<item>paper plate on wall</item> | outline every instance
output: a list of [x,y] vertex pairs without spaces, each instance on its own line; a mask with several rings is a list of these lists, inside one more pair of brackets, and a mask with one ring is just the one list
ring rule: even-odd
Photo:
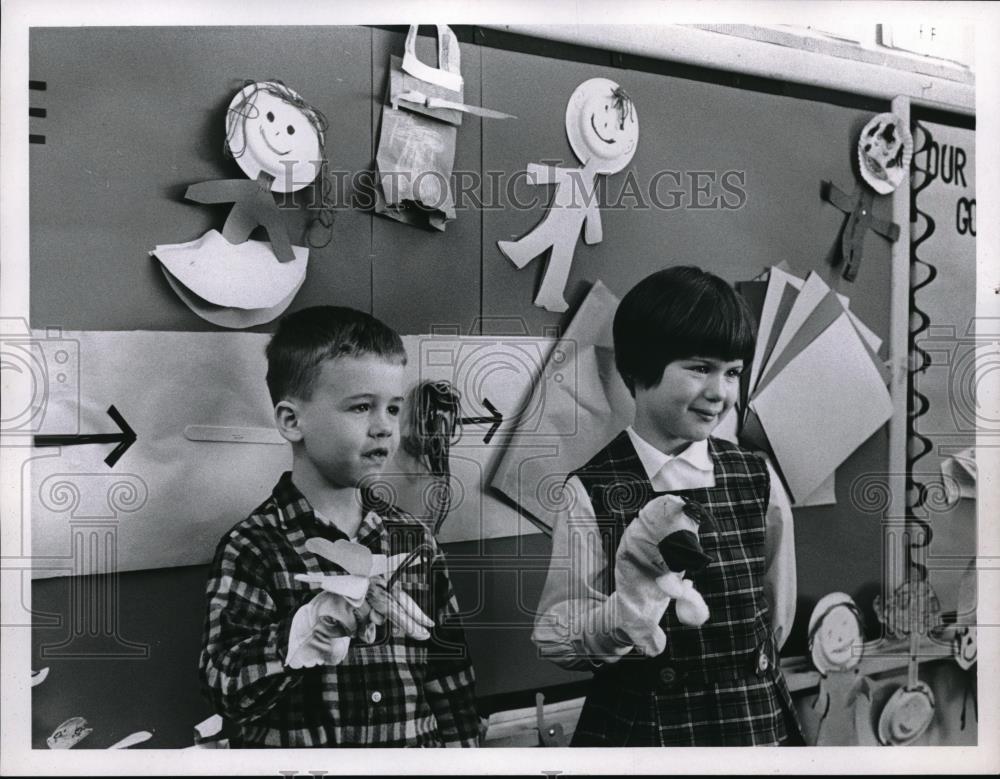
[[234,96],[226,113],[227,145],[235,161],[250,179],[257,179],[261,171],[273,177],[271,192],[295,192],[310,184],[319,174],[323,156],[324,137],[322,128],[325,121],[297,92],[279,82],[269,81],[249,84]]
[[879,194],[887,194],[895,190],[907,176],[913,150],[913,140],[908,128],[901,118],[892,113],[883,113],[875,116],[866,124],[860,135],[858,143],[858,159],[860,172],[865,181]]
[[631,160],[637,147],[639,131],[637,115],[633,102],[617,83],[605,78],[593,78],[581,83],[572,94],[567,104],[565,118],[566,133],[574,153],[584,163],[592,162],[596,173],[613,174],[623,169]]

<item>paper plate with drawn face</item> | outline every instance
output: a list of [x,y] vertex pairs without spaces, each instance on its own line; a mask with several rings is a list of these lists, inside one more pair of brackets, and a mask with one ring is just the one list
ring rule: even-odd
[[809,625],[809,644],[813,665],[824,675],[830,672],[847,670],[857,665],[862,658],[863,636],[857,608],[850,596],[839,592],[829,594],[820,599],[812,613]]
[[639,128],[637,114],[634,104],[617,83],[605,78],[594,78],[581,83],[572,94],[567,105],[565,122],[567,135],[573,151],[583,163],[591,162],[598,173],[609,174],[621,171],[631,160],[637,147]]
[[246,86],[232,99],[227,112],[226,125],[228,148],[239,166],[249,178],[256,179],[262,171],[273,177],[271,192],[295,192],[307,186],[320,174],[322,162],[323,137],[316,112],[293,90],[277,82],[258,82]]
[[879,718],[878,735],[880,742],[885,745],[905,746],[917,740],[927,729],[933,720],[935,704],[933,693],[926,683],[919,681],[914,687],[903,686],[896,690],[886,703]]
[[909,130],[903,121],[893,113],[883,113],[875,116],[867,123],[860,135],[858,143],[858,158],[861,175],[868,184],[879,194],[887,194],[895,190],[906,177],[913,151],[913,142]]

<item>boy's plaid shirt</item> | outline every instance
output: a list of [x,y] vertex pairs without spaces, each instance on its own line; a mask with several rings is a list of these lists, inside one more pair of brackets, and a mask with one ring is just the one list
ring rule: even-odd
[[375,641],[370,645],[354,639],[346,659],[339,665],[290,670],[285,663],[290,628],[294,612],[318,591],[294,579],[295,573],[335,573],[337,566],[305,550],[305,540],[316,535],[334,540],[346,537],[339,530],[316,520],[310,505],[285,473],[269,499],[225,536],[218,545],[207,589],[208,603],[200,665],[202,682],[217,711],[241,726],[243,746],[305,747],[318,746],[479,746],[480,722],[475,708],[474,675],[443,555],[425,527],[411,517],[363,492],[365,516],[356,539],[374,553],[397,554],[427,542],[434,554],[401,574],[398,583],[435,622],[429,642],[393,635],[387,624],[380,627]]

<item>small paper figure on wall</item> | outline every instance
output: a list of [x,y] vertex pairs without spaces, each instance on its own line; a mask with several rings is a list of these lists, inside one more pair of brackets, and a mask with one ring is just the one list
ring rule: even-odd
[[809,648],[813,664],[820,673],[819,691],[811,704],[802,714],[803,737],[809,745],[827,746],[877,745],[871,725],[871,691],[869,683],[858,667],[863,654],[863,621],[854,600],[843,592],[834,592],[822,597],[813,610],[809,623]]
[[[171,287],[193,311],[212,323],[231,328],[244,328],[271,321],[287,308],[304,281],[310,247],[319,248],[330,242],[334,214],[323,169],[326,118],[296,92],[277,80],[247,83],[232,100],[227,111],[225,150],[249,178],[197,182],[187,188],[186,197],[198,203],[233,203],[221,234],[214,229],[191,242],[157,246],[151,253],[159,259]],[[305,246],[292,244],[285,218],[272,193],[291,195],[318,180],[321,204],[319,214],[309,223]],[[269,241],[248,240],[257,227],[263,227]]]
[[632,100],[620,85],[606,78],[594,78],[581,83],[573,93],[566,108],[565,123],[567,136],[574,153],[583,164],[582,168],[560,168],[529,163],[527,170],[529,182],[536,185],[556,185],[552,203],[543,220],[530,232],[516,241],[498,241],[498,247],[519,269],[547,250],[551,250],[545,273],[534,304],[552,312],[565,312],[568,307],[564,295],[576,244],[582,228],[586,244],[602,242],[602,224],[596,196],[597,176],[617,173],[629,164],[637,147],[639,128],[636,110]]
[[841,251],[835,264],[844,263],[843,277],[850,282],[855,280],[862,260],[864,239],[868,231],[872,230],[894,243],[899,238],[899,228],[897,224],[876,218],[872,215],[873,192],[883,196],[895,190],[905,178],[912,157],[913,141],[908,129],[903,121],[893,113],[883,113],[872,118],[861,132],[857,148],[858,162],[861,176],[868,186],[859,185],[850,196],[828,181],[823,181],[821,196],[849,216],[841,233]]

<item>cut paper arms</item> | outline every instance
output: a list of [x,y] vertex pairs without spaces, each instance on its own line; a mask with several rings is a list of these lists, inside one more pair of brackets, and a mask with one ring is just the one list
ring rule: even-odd
[[903,120],[891,113],[883,113],[872,118],[861,132],[857,147],[859,169],[863,180],[869,186],[860,185],[852,195],[848,195],[827,180],[822,183],[821,197],[848,215],[841,236],[841,251],[834,265],[843,262],[843,276],[848,282],[856,279],[862,259],[864,238],[870,229],[894,243],[899,238],[899,225],[872,216],[873,192],[884,196],[896,189],[905,177],[912,157],[912,138]]
[[[323,172],[324,135],[327,124],[324,115],[304,101],[300,95],[279,81],[249,82],[234,96],[227,110],[225,150],[249,178],[200,182],[187,187],[186,198],[199,203],[233,203],[221,234],[215,230],[187,243],[159,245],[151,253],[159,259],[169,283],[185,304],[203,318],[222,327],[244,328],[271,321],[287,308],[304,281],[310,246],[318,248],[329,243],[333,220],[332,204],[328,202],[328,183]],[[300,190],[317,180],[322,204],[318,216],[311,221],[306,238],[308,246],[293,245],[284,215],[275,201],[273,192],[287,195]],[[248,240],[257,227],[263,227],[269,241]]]
[[519,269],[547,250],[551,250],[545,274],[533,304],[550,311],[563,313],[568,307],[564,294],[577,241],[582,228],[586,244],[602,242],[602,226],[596,195],[597,176],[618,173],[631,161],[637,146],[639,129],[636,111],[632,100],[618,84],[606,78],[594,78],[580,84],[570,97],[565,114],[566,133],[574,153],[583,164],[582,168],[561,168],[530,163],[527,167],[528,181],[536,185],[556,185],[552,203],[542,221],[530,232],[516,241],[498,241],[499,250]]

